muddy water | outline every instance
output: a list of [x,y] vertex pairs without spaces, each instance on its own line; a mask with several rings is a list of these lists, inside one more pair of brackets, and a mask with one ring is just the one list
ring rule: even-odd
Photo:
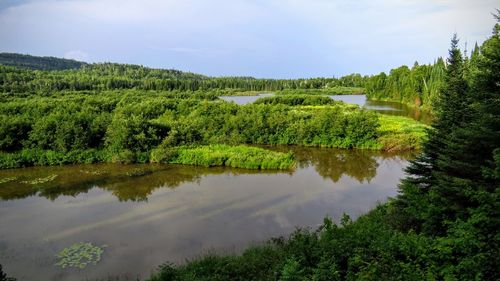
[[[160,264],[166,261],[181,262],[208,252],[225,253],[237,252],[250,244],[262,242],[269,238],[289,234],[298,226],[316,227],[327,214],[337,221],[344,212],[355,218],[397,193],[396,187],[410,156],[365,151],[286,147],[272,149],[294,151],[299,161],[295,170],[280,172],[165,165],[85,165],[54,167],[40,167],[0,171],[0,262],[8,274],[21,280],[80,280],[120,276],[128,278],[145,278]],[[95,245],[107,245],[101,260],[97,265],[90,265],[83,269],[62,268],[55,266],[57,253],[76,242],[91,242]]]

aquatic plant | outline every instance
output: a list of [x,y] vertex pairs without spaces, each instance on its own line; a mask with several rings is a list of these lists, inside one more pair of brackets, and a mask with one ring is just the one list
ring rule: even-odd
[[86,174],[95,175],[102,175],[107,173],[106,171],[102,170],[86,170],[83,169],[79,171]]
[[14,181],[18,178],[16,177],[9,177],[1,179],[0,180],[0,184],[6,183],[9,182]]
[[80,242],[72,245],[72,246],[65,248],[57,254],[58,262],[54,265],[64,268],[69,267],[73,267],[82,269],[91,264],[95,265],[101,260],[101,256],[104,251],[103,248],[107,247],[106,245],[102,245],[101,247],[93,245],[91,242]]
[[152,173],[152,171],[139,168],[136,168],[132,170],[127,172],[126,173],[127,176],[132,177],[143,176]]
[[22,181],[20,182],[22,183],[34,185],[41,184],[52,181],[59,176],[55,174],[45,177],[39,178],[37,178],[32,180]]

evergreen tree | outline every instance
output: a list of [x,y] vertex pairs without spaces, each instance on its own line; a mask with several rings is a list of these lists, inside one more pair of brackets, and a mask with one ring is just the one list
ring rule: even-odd
[[[421,156],[411,163],[407,170],[409,177],[403,181],[400,187],[402,193],[395,202],[394,216],[398,227],[408,230],[412,229],[433,237],[441,237],[437,239],[438,260],[440,264],[450,264],[447,276],[459,276],[465,280],[498,280],[499,274],[497,269],[500,264],[499,256],[500,236],[498,232],[500,225],[499,209],[500,179],[498,173],[500,166],[500,74],[500,25],[497,24],[493,36],[484,43],[477,55],[477,69],[470,78],[469,84],[464,78],[464,66],[461,54],[457,47],[458,39],[453,36],[446,73],[446,83],[437,109],[438,119],[429,133],[429,139]],[[476,267],[481,263],[481,268]]]

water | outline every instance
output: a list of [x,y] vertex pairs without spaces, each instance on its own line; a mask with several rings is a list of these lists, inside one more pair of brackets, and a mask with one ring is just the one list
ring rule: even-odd
[[220,98],[226,101],[230,102],[234,102],[239,105],[244,105],[246,104],[255,102],[258,99],[262,97],[266,97],[274,95],[270,93],[261,93],[256,95],[250,96],[221,96]]
[[[337,101],[342,101],[349,104],[354,104],[366,109],[369,110],[388,115],[401,116],[408,117],[426,124],[432,123],[433,117],[429,112],[421,110],[417,108],[410,107],[404,104],[394,102],[380,101],[368,100],[365,95],[330,95],[331,98]],[[221,98],[227,101],[232,101],[239,105],[242,105],[252,103],[261,97],[270,96],[273,95],[264,93],[254,96],[222,96]]]
[[351,104],[355,104],[365,109],[388,115],[409,117],[413,119],[421,122],[427,124],[432,124],[433,116],[427,111],[421,110],[418,108],[410,107],[404,104],[395,102],[382,101],[368,100],[365,95],[332,95],[331,98],[337,101],[342,101]]
[[[291,171],[255,171],[238,169],[167,165],[119,165],[111,164],[40,167],[0,171],[0,181],[11,180],[0,184],[0,262],[8,274],[21,280],[81,280],[121,275],[132,280],[136,277],[145,278],[160,264],[167,261],[179,263],[209,252],[224,253],[236,253],[248,245],[262,242],[270,238],[289,234],[298,226],[318,227],[327,213],[337,221],[344,212],[355,218],[397,193],[396,187],[410,156],[368,151],[289,147],[277,147],[272,149],[283,151],[293,150],[299,160],[297,168]],[[83,269],[64,269],[54,266],[56,253],[76,242],[91,242],[95,245],[107,245],[101,262]],[[36,184],[26,183],[38,179],[48,179],[55,176],[54,180]]]

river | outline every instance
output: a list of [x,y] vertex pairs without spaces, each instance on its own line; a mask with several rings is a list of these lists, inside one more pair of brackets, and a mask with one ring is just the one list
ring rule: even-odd
[[[259,171],[225,168],[211,168],[171,165],[122,165],[108,164],[26,168],[0,171],[0,262],[8,274],[21,280],[59,280],[69,281],[120,276],[126,280],[145,279],[159,264],[169,261],[180,263],[207,253],[238,253],[246,246],[262,242],[272,237],[287,236],[298,226],[316,228],[327,214],[337,222],[345,212],[354,219],[397,193],[397,184],[404,175],[403,171],[412,155],[387,153],[369,151],[295,147],[274,147],[275,150],[294,152],[298,161],[297,168],[289,171]],[[83,269],[56,267],[56,253],[77,242],[90,242],[96,245],[106,245],[101,261],[96,265],[90,265]]]

